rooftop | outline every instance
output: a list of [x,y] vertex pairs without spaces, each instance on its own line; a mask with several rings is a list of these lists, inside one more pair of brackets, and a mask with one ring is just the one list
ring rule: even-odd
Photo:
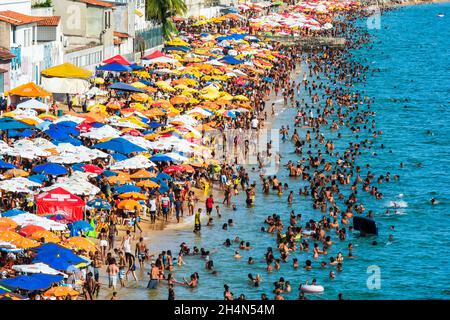
[[0,11],[0,20],[11,24],[17,26],[33,23],[37,23],[37,25],[42,26],[57,26],[60,21],[60,16],[32,16],[13,11],[7,10],[5,11]]
[[17,57],[14,54],[7,49],[0,47],[0,60],[7,60]]
[[107,2],[96,0],[76,0],[79,2],[85,3],[90,5],[104,7],[111,8],[109,7],[114,7],[114,4]]

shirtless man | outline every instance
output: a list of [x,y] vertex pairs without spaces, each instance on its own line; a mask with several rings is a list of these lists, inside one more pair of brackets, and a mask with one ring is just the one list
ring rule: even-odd
[[135,254],[135,255],[138,259],[140,267],[140,269],[144,269],[144,263],[146,255],[146,251],[147,247],[144,241],[143,237],[142,237],[138,240],[140,241],[136,243]]

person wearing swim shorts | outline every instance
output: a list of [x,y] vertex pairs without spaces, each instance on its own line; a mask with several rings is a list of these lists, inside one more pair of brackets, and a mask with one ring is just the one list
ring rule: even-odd
[[139,262],[140,268],[140,269],[144,269],[144,263],[146,256],[146,250],[147,248],[143,238],[142,236],[137,244],[136,242],[135,254],[137,257]]

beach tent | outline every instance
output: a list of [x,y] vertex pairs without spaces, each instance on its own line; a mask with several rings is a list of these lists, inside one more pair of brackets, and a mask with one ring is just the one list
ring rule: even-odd
[[17,105],[17,109],[26,109],[43,110],[47,112],[49,111],[49,106],[46,104],[39,101],[35,99],[31,99]]
[[42,88],[38,86],[34,83],[33,82],[29,82],[29,83],[21,85],[5,93],[7,95],[14,95],[22,97],[47,97],[51,95],[51,94]]
[[122,65],[127,65],[127,66],[131,65],[131,62],[130,62],[122,56],[121,55],[117,55],[115,56],[110,58],[103,61],[103,63],[107,64],[116,63]]
[[42,78],[42,86],[48,91],[54,93],[63,93],[76,94],[85,92],[89,89],[90,85],[89,81],[86,80],[94,74],[91,71],[78,67],[70,63],[65,63],[60,65],[46,69],[41,72]]
[[68,220],[74,221],[83,219],[83,212],[85,203],[80,197],[76,196],[64,189],[59,187],[42,194],[36,197],[37,209],[37,213],[40,215],[56,214],[57,213],[64,214]]
[[97,69],[98,71],[102,71],[121,72],[130,72],[133,70],[132,67],[128,66],[129,65],[122,64],[115,62],[114,62],[98,67]]

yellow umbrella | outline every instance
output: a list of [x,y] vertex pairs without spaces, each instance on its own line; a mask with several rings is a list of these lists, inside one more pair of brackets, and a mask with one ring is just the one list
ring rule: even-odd
[[21,122],[25,123],[29,125],[35,125],[39,123],[37,120],[29,118],[24,118],[20,119],[15,119]]
[[39,246],[40,244],[39,242],[29,239],[26,238],[22,236],[15,232],[9,231],[2,231],[4,232],[0,232],[0,241],[3,241],[11,243],[18,248],[22,249],[33,248]]
[[154,188],[158,188],[159,186],[158,184],[151,180],[143,180],[136,183],[136,186],[141,187]]
[[38,119],[39,118],[43,120],[48,120],[53,121],[57,119],[57,117],[51,114],[45,113],[41,113],[43,114],[38,115]]
[[43,238],[44,238],[45,242],[48,243],[57,243],[61,242],[61,240],[57,235],[50,231],[44,230],[39,230],[35,232],[34,232],[31,237],[33,239],[39,241]]
[[245,101],[249,101],[249,100],[246,96],[242,95],[237,95],[233,97],[234,100]]
[[146,196],[143,194],[135,192],[126,192],[128,193],[124,193],[120,195],[119,194],[119,198],[124,199],[133,199],[144,200],[148,199],[147,196]]
[[132,95],[131,94],[131,98],[136,101],[143,102],[145,102],[151,99],[149,95],[145,93],[136,93]]
[[8,228],[9,229],[15,229],[17,227],[17,223],[13,220],[9,218],[5,217],[1,217],[3,218],[0,218],[0,226],[3,226]]
[[128,199],[122,201],[118,204],[118,208],[121,209],[129,210],[133,210],[137,209],[138,210],[142,209],[142,206],[137,201]]
[[137,88],[142,89],[146,88],[146,85],[141,82],[137,81],[138,82],[135,82],[131,84],[132,86]]
[[102,113],[106,113],[106,108],[108,108],[104,105],[100,104],[95,104],[93,105],[88,107],[87,110],[89,111]]
[[49,297],[60,297],[73,296],[71,297],[77,296],[80,294],[79,292],[69,287],[63,286],[55,286],[48,290],[44,293],[44,296]]
[[93,83],[98,84],[104,84],[105,82],[105,80],[103,78],[97,77],[93,80]]
[[3,174],[4,177],[10,179],[8,178],[17,177],[24,177],[29,176],[29,173],[21,169],[11,169],[7,171]]
[[66,247],[68,248],[80,250],[84,250],[87,252],[94,252],[97,250],[95,244],[90,241],[86,238],[78,236],[70,238],[62,244]]

